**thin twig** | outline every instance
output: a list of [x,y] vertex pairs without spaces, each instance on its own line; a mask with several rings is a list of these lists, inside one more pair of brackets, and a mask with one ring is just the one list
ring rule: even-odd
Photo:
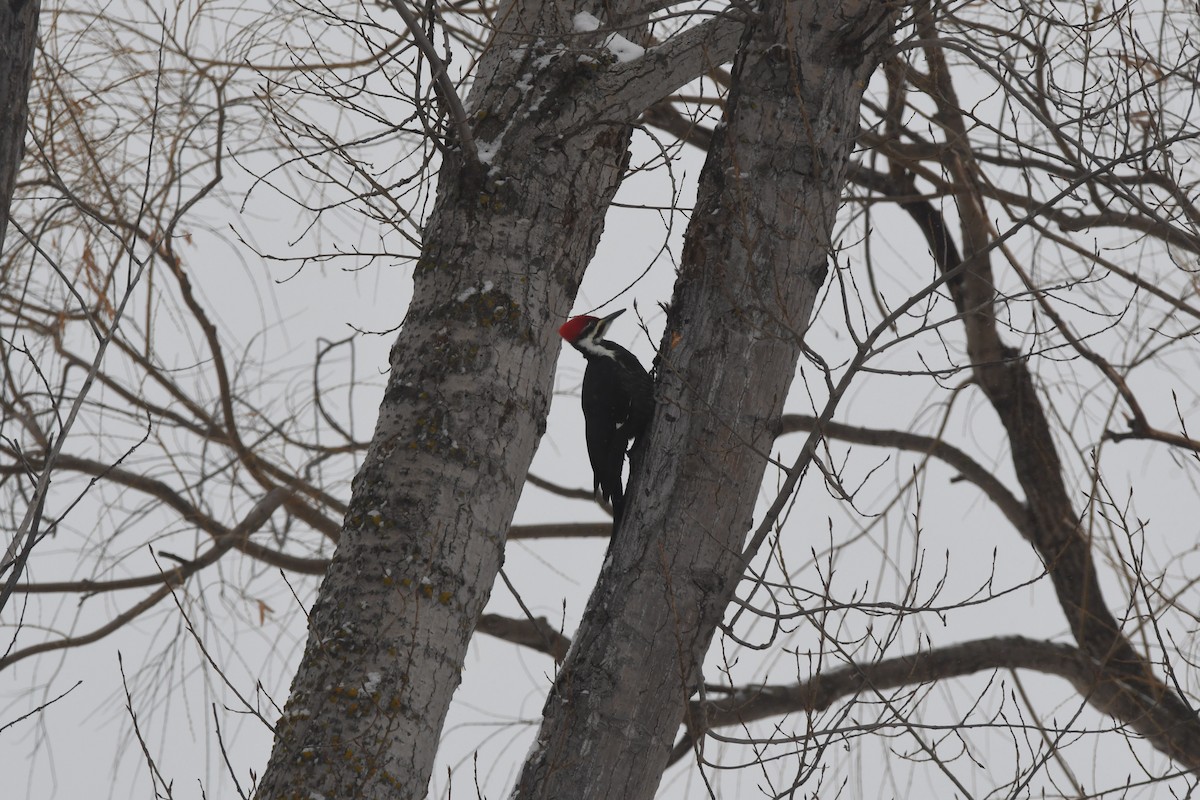
[[407,5],[406,0],[389,0],[392,6],[402,18],[420,51],[430,62],[433,68],[434,89],[445,110],[450,117],[457,133],[463,155],[471,162],[478,164],[479,158],[472,131],[468,122],[466,113],[453,83],[450,79],[445,62],[438,54],[433,43],[424,32],[418,18]]
[[9,728],[31,717],[40,713],[46,709],[51,705],[62,699],[83,683],[83,680],[78,680],[75,684],[54,698],[44,703],[24,714],[1,726],[0,727],[0,735]]

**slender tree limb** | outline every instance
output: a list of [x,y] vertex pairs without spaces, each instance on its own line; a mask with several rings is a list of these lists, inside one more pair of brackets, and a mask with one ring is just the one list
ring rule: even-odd
[[[1147,234],[1172,246],[1181,248],[1193,253],[1200,253],[1200,237],[1157,217],[1118,211],[1106,210],[1090,214],[1083,214],[1028,194],[1023,194],[990,184],[980,188],[984,196],[1037,215],[1052,222],[1067,233],[1104,227],[1118,228]],[[931,169],[920,162],[933,161],[940,164],[945,152],[945,145],[938,143],[903,143],[881,137],[868,131],[863,133],[863,143],[929,182],[939,194],[954,195],[959,189],[953,178],[948,180],[940,168]],[[1090,173],[1070,171],[1063,174],[1065,180],[1082,183],[1092,180]]]
[[[176,573],[179,569],[168,572],[113,580],[83,580],[28,583],[17,583],[14,592],[20,594],[80,593],[85,595],[154,586]],[[612,531],[611,522],[595,523],[554,523],[512,526],[506,540],[519,540],[561,538],[608,538]],[[262,562],[294,573],[310,575],[323,575],[329,563],[328,559],[299,557],[268,548],[243,538],[234,542],[235,549]],[[275,490],[287,494],[283,488]],[[217,534],[218,539],[225,534]]]
[[173,798],[172,782],[167,780],[163,775],[153,756],[139,724],[137,715],[133,707],[133,702],[124,668],[122,653],[118,651],[118,663],[125,700],[125,707],[130,719],[134,735],[141,749],[146,766],[151,778],[155,796]]
[[641,121],[673,135],[679,139],[707,152],[712,142],[713,133],[711,129],[701,125],[681,113],[671,98],[666,98],[649,106],[642,114]]
[[215,562],[222,556],[263,525],[271,515],[283,502],[286,496],[286,490],[278,489],[265,495],[236,527],[219,537],[209,549],[197,557],[172,570],[161,573],[158,579],[163,585],[141,601],[98,628],[88,633],[40,643],[11,653],[0,659],[0,670],[26,658],[42,653],[81,646],[100,640],[155,606],[190,576]]
[[[1026,539],[1032,540],[1034,535],[1030,528],[1032,522],[1027,507],[992,473],[961,450],[940,439],[898,430],[870,429],[831,421],[819,426],[819,433],[843,441],[873,446],[894,448],[933,456],[959,471],[962,477],[979,487]],[[781,433],[810,432],[817,427],[818,419],[807,415],[789,414],[782,417]]]
[[251,541],[246,540],[238,543],[236,549],[248,556],[268,565],[300,574],[313,575],[323,575],[328,567],[328,559],[322,558],[307,558],[282,552]]
[[672,749],[672,764],[692,752],[698,736],[713,728],[737,725],[793,713],[812,713],[824,711],[840,700],[865,695],[869,698],[892,689],[954,678],[986,670],[1025,669],[1068,680],[1084,700],[1100,711],[1126,721],[1136,730],[1155,740],[1155,747],[1165,744],[1162,729],[1164,712],[1148,710],[1138,698],[1138,690],[1105,673],[1085,652],[1074,646],[1017,636],[975,640],[867,664],[852,664],[815,675],[812,679],[792,685],[771,685],[739,689],[719,700],[692,700],[689,719],[703,722],[704,730],[688,730]]
[[[217,380],[226,441],[249,473],[264,491],[271,491],[279,481],[301,493],[312,488],[303,481],[278,469],[262,458],[242,440],[234,407],[235,400],[232,381],[216,327],[196,296],[190,277],[183,268],[181,259],[171,252],[171,240],[163,240],[162,245],[166,250],[165,256],[168,266],[178,285],[181,297],[203,332],[211,356],[212,366]],[[340,537],[341,526],[310,507],[294,495],[288,502],[288,509],[295,516],[335,541]]]
[[1125,431],[1118,431],[1106,430],[1103,436],[1105,440],[1116,442],[1131,440],[1146,440],[1155,441],[1195,452],[1200,454],[1200,442],[1187,436],[1166,431],[1150,426],[1146,421],[1133,418],[1128,420],[1129,430]]
[[476,626],[476,631],[550,655],[556,663],[561,663],[570,645],[570,639],[560,632],[543,617],[539,617],[534,620],[524,619],[515,619],[494,614],[482,614]]
[[47,708],[65,697],[83,684],[83,680],[79,679],[71,687],[62,692],[54,698],[45,702],[16,718],[0,726],[0,734],[2,734],[8,729],[26,720],[37,716],[47,709]]
[[512,526],[507,537],[510,540],[519,539],[573,538],[608,538],[612,532],[612,525],[609,521],[598,523],[555,523]]
[[591,500],[595,500],[595,492],[585,489],[577,489],[565,487],[561,485],[535,475],[530,473],[526,476],[526,481],[536,487],[560,496],[572,499]]
[[[227,531],[222,524],[203,512],[172,487],[163,481],[103,462],[72,455],[60,455],[57,464],[58,468],[92,476],[116,483],[155,498],[178,513],[184,521],[194,524],[215,538],[223,536]],[[308,574],[323,574],[325,561],[297,558],[246,540],[236,543],[237,549],[268,564]],[[294,514],[297,505],[309,509],[303,521],[322,519],[327,526],[336,524],[316,512],[301,501],[288,488],[274,487],[268,493],[279,491],[283,493],[285,509]],[[19,471],[18,466],[1,466],[0,473]]]
[[417,15],[408,6],[406,0],[389,0],[390,4],[401,17],[419,50],[430,63],[433,74],[434,88],[439,100],[450,119],[458,136],[462,152],[471,163],[478,164],[480,160],[472,130],[465,109],[454,85],[449,76],[445,61],[438,53],[433,43],[426,34]]
[[1081,256],[1121,278],[1141,290],[1194,319],[1200,320],[1200,308],[1165,290],[1154,281],[1122,267],[1119,263],[1092,248],[1084,247],[1071,239],[1057,233],[1044,223],[1035,220],[1030,223],[1042,235],[1056,244]]
[[[927,200],[916,197],[911,179],[901,180],[853,163],[850,177],[856,184],[892,198],[913,217],[924,233],[937,263],[944,266],[963,263],[956,247],[949,236],[940,212]],[[1116,387],[1130,408],[1129,431],[1105,431],[1104,439],[1116,442],[1132,439],[1152,440],[1200,453],[1200,442],[1189,437],[1155,428],[1149,424],[1139,404],[1124,380],[1107,361],[1089,348],[1084,347],[1078,337],[1072,333],[1046,300],[1034,289],[1027,276],[1023,276],[1034,297],[1077,352],[1097,366]],[[1200,312],[1149,282],[1111,262],[1105,260],[1104,267],[1190,316],[1198,316]],[[1065,246],[1072,246],[1070,242],[1039,225],[1039,230]]]

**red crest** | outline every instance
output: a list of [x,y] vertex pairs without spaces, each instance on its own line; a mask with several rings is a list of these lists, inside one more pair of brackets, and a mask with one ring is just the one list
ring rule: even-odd
[[569,342],[573,342],[577,340],[588,326],[598,321],[596,317],[585,315],[581,315],[570,319],[559,328],[559,333],[562,338]]

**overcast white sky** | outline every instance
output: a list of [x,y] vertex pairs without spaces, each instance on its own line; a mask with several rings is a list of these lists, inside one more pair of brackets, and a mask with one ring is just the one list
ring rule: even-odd
[[[178,597],[199,638],[222,665],[232,687],[207,666],[178,606],[170,601],[123,630],[84,648],[26,661],[0,674],[0,725],[80,683],[64,700],[0,734],[0,764],[13,798],[153,797],[143,757],[133,736],[117,656],[122,656],[137,719],[161,773],[174,784],[175,798],[235,797],[214,733],[214,708],[234,773],[242,783],[265,767],[271,735],[241,704],[237,692],[274,720],[267,695],[282,706],[306,630],[291,590],[310,606],[317,579],[291,576],[289,587],[276,571],[239,565],[194,579]],[[935,464],[895,508],[885,505],[894,483],[910,480],[914,460],[867,448],[831,448],[848,486],[862,486],[855,513],[831,498],[817,472],[807,476],[779,544],[797,584],[839,599],[923,603],[937,590],[939,607],[962,602],[993,580],[993,593],[1018,587],[1043,571],[1033,552],[969,483],[951,483],[952,473]],[[409,266],[380,263],[360,272],[310,266],[281,284],[291,270],[268,267],[225,235],[197,231],[188,253],[205,300],[232,336],[279,371],[310,363],[317,339],[343,339],[351,329],[386,330],[400,323],[409,292]],[[531,742],[554,667],[549,658],[481,635],[474,641],[448,721],[430,795],[501,797],[510,784]],[[599,251],[579,293],[575,313],[637,306],[649,329],[644,335],[627,313],[610,334],[649,364],[662,329],[661,303],[668,302],[687,214],[617,207],[611,213]],[[1196,536],[1194,487],[1165,450],[1129,443],[1105,450],[1109,492],[1120,506],[1136,484],[1131,515],[1149,521],[1138,546],[1150,563],[1189,572]],[[914,615],[903,623],[888,656],[985,635],[1013,634],[1065,638],[1066,626],[1046,580],[950,613]],[[504,568],[532,612],[575,630],[607,542],[544,540],[510,543]],[[576,352],[563,348],[549,425],[531,471],[570,487],[590,487],[577,392],[584,364]],[[714,647],[707,678],[722,682],[721,666],[738,682],[789,682],[815,668],[810,653],[830,649],[813,623],[800,620],[771,648],[761,653],[724,640]],[[929,379],[864,376],[836,415],[870,427],[936,427],[929,405],[937,387]],[[875,209],[873,252],[882,292],[895,303],[933,272],[917,229],[896,213]],[[864,737],[826,751],[828,796],[873,797],[887,776],[879,737]],[[994,417],[969,390],[956,401],[945,433],[1015,486]],[[36,601],[37,623],[86,632],[142,597],[138,592],[122,592],[76,604],[74,598]],[[294,207],[262,190],[233,224],[261,244],[286,248],[298,223]],[[362,337],[356,367],[370,385],[354,395],[357,436],[371,432],[392,336]],[[604,520],[599,508],[529,487],[518,508],[515,523]],[[998,737],[980,762],[954,761],[954,773],[982,795],[1008,778],[1015,758],[1012,744]],[[770,779],[791,780],[796,761],[784,759],[755,770],[708,771],[709,781],[726,797],[756,796]],[[66,534],[39,547],[31,579],[79,577],[92,563],[79,557],[79,538]],[[1133,768],[1120,740],[1087,738],[1076,749],[1091,752],[1088,787],[1115,786]],[[920,693],[930,724],[952,724],[992,676],[984,676]],[[1044,715],[1096,724],[1097,717],[1053,679],[1021,676]],[[836,294],[821,309],[807,343],[835,365],[850,351]],[[673,201],[661,170],[632,176],[617,198],[623,204],[666,207]],[[1192,360],[1138,385],[1151,410],[1170,418],[1169,389],[1198,377]],[[683,194],[673,202],[688,209],[702,162],[699,152],[687,147],[671,167]],[[820,379],[806,363],[788,410],[806,412],[823,398]],[[676,766],[666,775],[662,797],[685,798],[701,794],[695,771]],[[881,633],[892,621],[863,614],[845,618],[840,634],[850,640]],[[950,796],[954,788],[934,768],[915,769],[914,795]],[[142,574],[151,562],[142,542],[115,543],[124,556],[115,574]],[[110,521],[84,503],[65,526],[87,536]],[[1052,410],[1070,419],[1085,388],[1070,386],[1051,395]],[[877,366],[913,368],[924,340],[883,356]],[[514,616],[522,613],[503,584],[497,584],[488,611]],[[739,635],[758,642],[770,635],[768,623],[748,617],[738,627]],[[815,726],[871,722],[877,708],[856,708],[850,721],[826,714]],[[1063,458],[1083,475],[1091,453],[1063,448]],[[750,749],[710,744],[736,764],[750,760]],[[654,158],[653,144],[639,134],[634,164]],[[786,463],[801,445],[794,435],[776,446]],[[358,232],[351,228],[326,232],[327,241],[354,242]],[[1108,595],[1117,603],[1127,591],[1106,571]],[[914,598],[900,592],[914,570],[921,573]],[[248,177],[231,164],[228,179],[233,186],[248,186]],[[854,265],[863,250],[847,246],[842,262]],[[88,451],[87,430],[79,430],[71,444]],[[22,610],[19,601],[4,612],[7,627]],[[761,503],[773,497],[775,476],[768,476]],[[998,704],[1012,688],[990,693],[985,703]],[[910,753],[914,744],[901,738],[892,746]],[[921,732],[933,741],[945,731]],[[825,668],[842,663],[831,654]]]

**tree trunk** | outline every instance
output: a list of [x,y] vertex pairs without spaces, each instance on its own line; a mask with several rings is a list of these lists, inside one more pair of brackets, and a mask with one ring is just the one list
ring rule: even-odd
[[0,0],[0,255],[4,252],[5,235],[9,223],[11,202],[20,163],[23,156],[29,91],[31,80],[34,48],[37,40],[37,25],[41,0]]
[[839,205],[863,88],[878,59],[874,46],[886,36],[889,18],[886,4],[863,2],[764,2],[735,63],[725,125],[717,132],[703,173],[659,361],[659,401],[648,443],[628,494],[626,517],[545,710],[540,734],[513,794],[521,798],[648,798],[654,795],[685,712],[687,697],[699,686],[701,663],[744,568],[743,543],[816,295],[827,273],[831,231]]
[[[391,373],[369,452],[356,478],[340,542],[311,614],[309,638],[257,797],[424,798],[450,699],[459,683],[467,646],[500,566],[507,531],[548,412],[560,343],[555,330],[571,309],[579,282],[600,236],[606,211],[625,169],[632,116],[733,51],[728,25],[713,26],[665,45],[661,64],[647,57],[627,65],[604,55],[604,30],[589,37],[574,30],[571,11],[559,3],[530,0],[501,9],[495,37],[486,49],[466,108],[480,160],[449,149],[439,176],[438,199],[426,229],[411,305],[391,354]],[[626,37],[636,39],[644,23],[622,17],[620,3],[608,8]]]

